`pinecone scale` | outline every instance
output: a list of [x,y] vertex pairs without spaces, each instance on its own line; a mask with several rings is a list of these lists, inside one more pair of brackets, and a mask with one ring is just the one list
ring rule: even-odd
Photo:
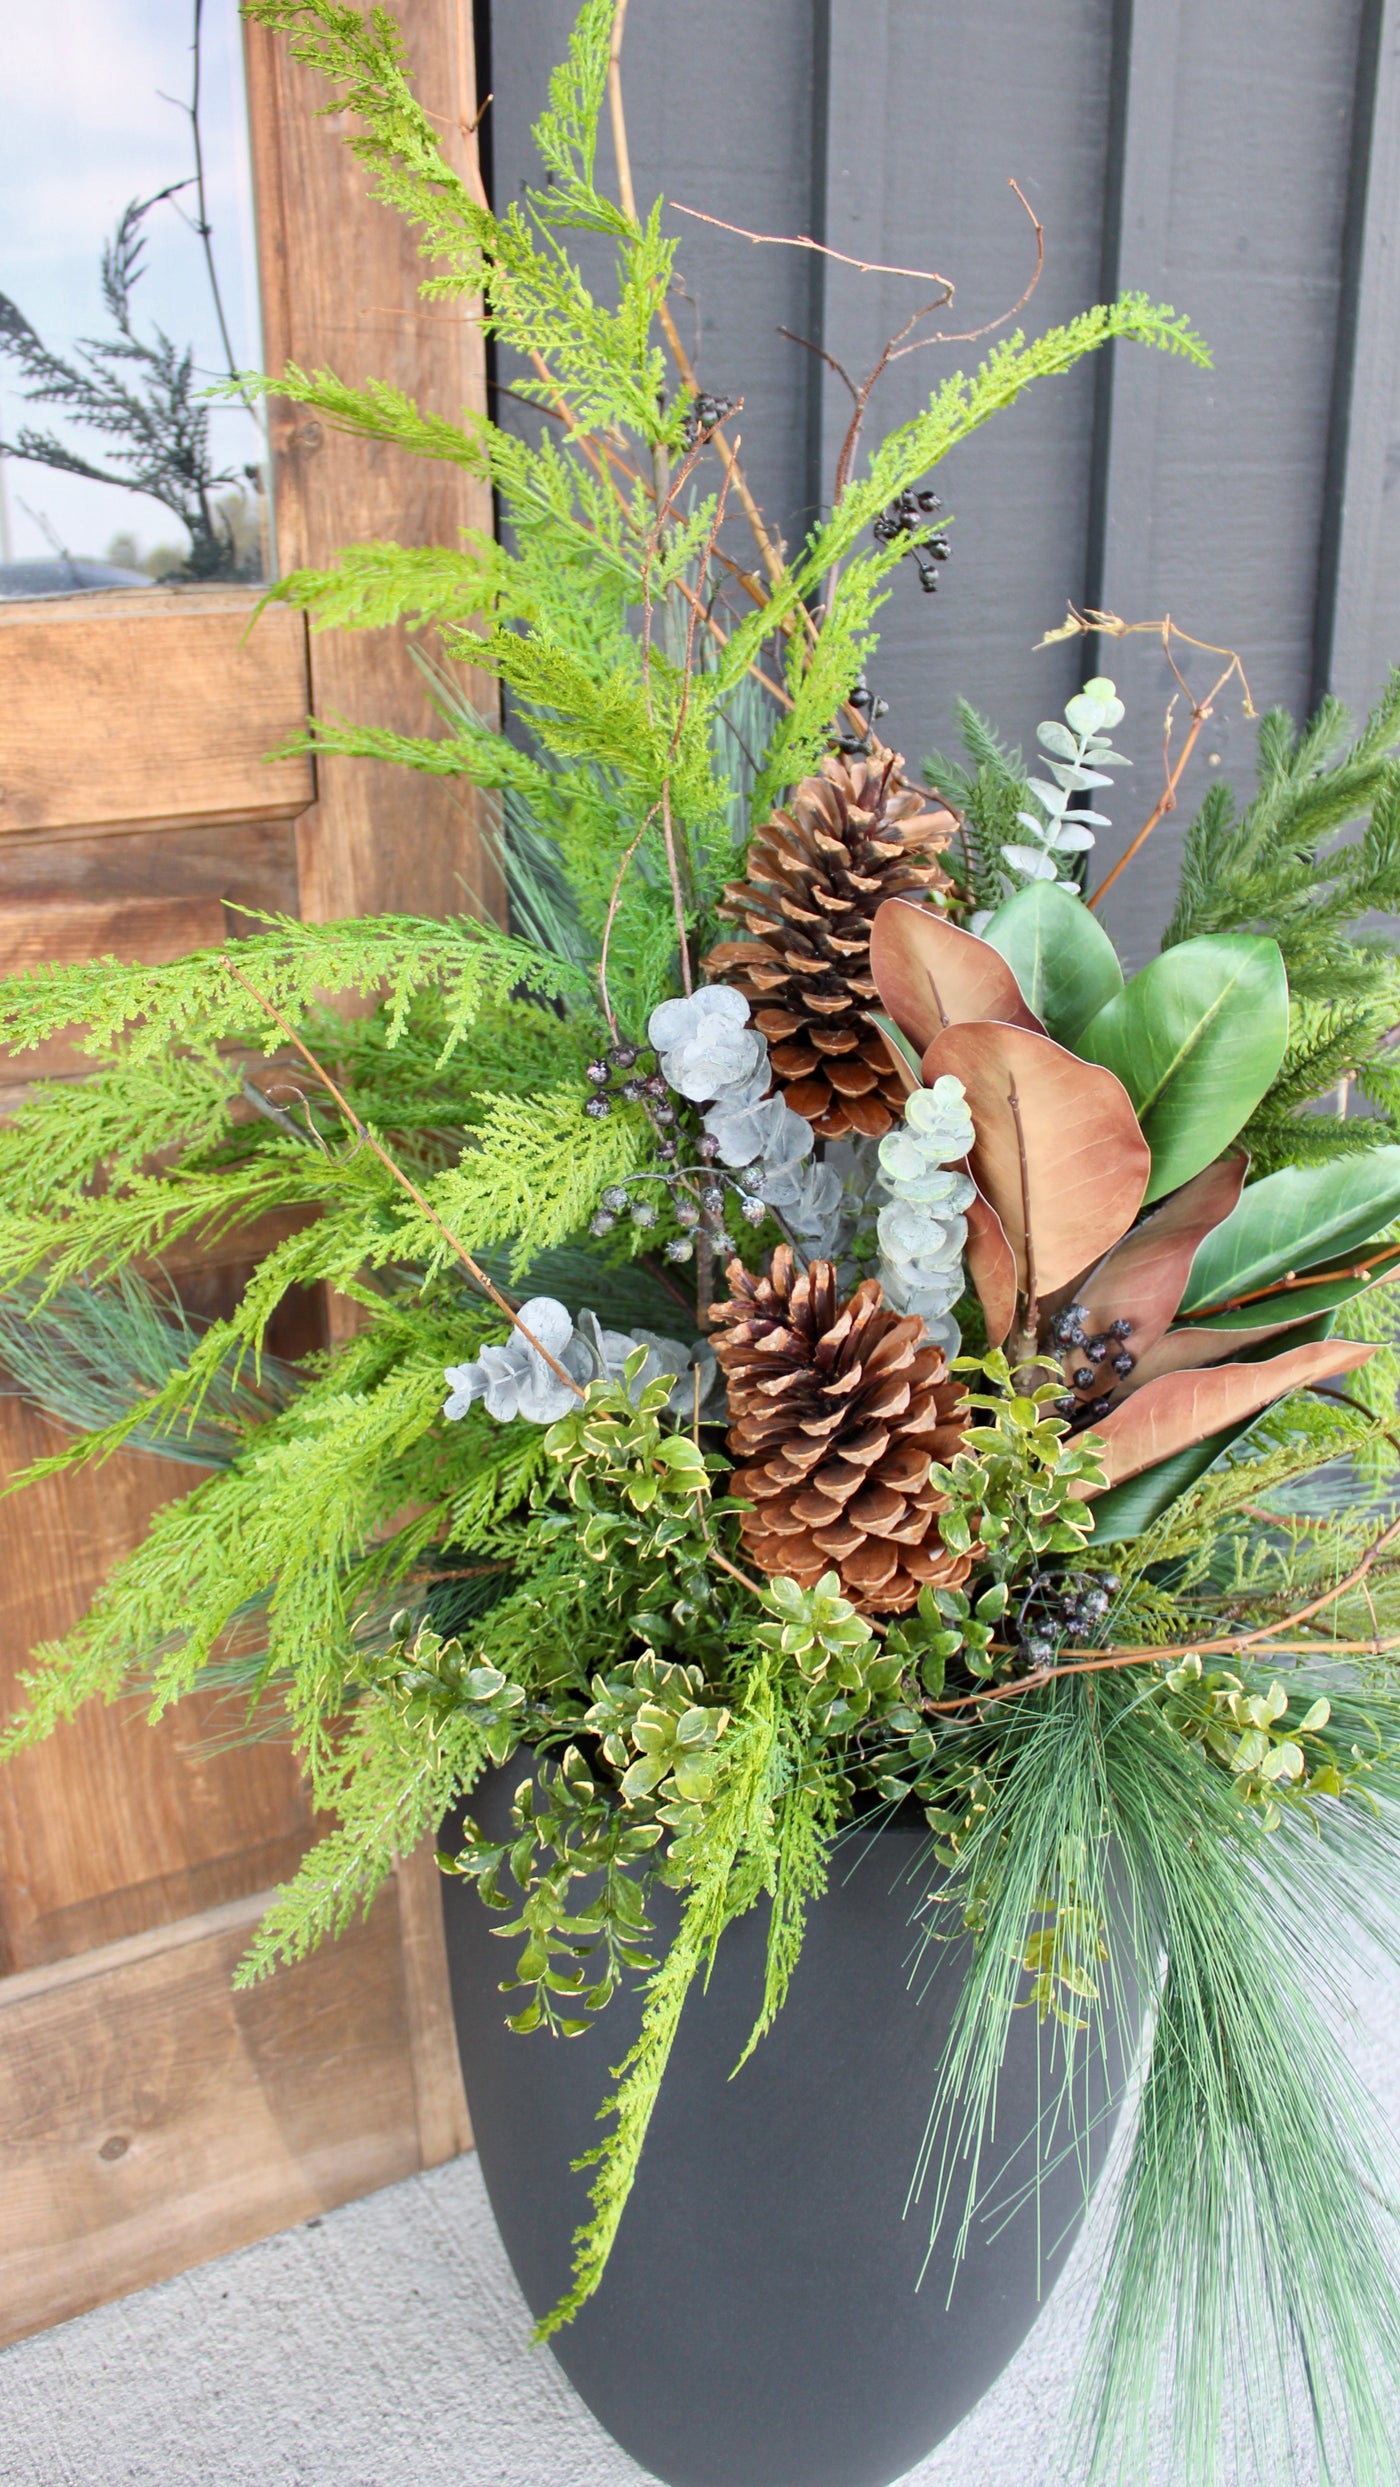
[[768,1275],[752,1275],[736,1261],[729,1267],[730,1300],[713,1308],[715,1350],[728,1382],[735,1494],[752,1505],[740,1529],[753,1560],[770,1576],[787,1575],[807,1587],[834,1569],[847,1596],[868,1612],[899,1612],[913,1605],[923,1585],[953,1586],[967,1576],[971,1556],[950,1554],[936,1525],[944,1503],[930,1481],[931,1463],[952,1456],[964,1430],[962,1396],[940,1347],[924,1344],[921,1319],[896,1315],[885,1303],[877,1281],[864,1280],[843,1304],[833,1264],[817,1259],[802,1273],[786,1245],[776,1252]]
[[935,859],[956,828],[953,815],[903,779],[901,758],[877,745],[866,758],[826,760],[822,775],[802,781],[788,809],[776,812],[750,843],[745,881],[728,885],[720,914],[745,926],[752,939],[718,944],[705,961],[708,973],[735,985],[754,1006],[754,1026],[769,1040],[774,1077],[788,1105],[811,1122],[820,1137],[882,1136],[900,1117],[904,1087],[884,1040],[867,1015],[878,998],[869,965],[870,930],[877,907],[890,897],[920,897],[949,885]]

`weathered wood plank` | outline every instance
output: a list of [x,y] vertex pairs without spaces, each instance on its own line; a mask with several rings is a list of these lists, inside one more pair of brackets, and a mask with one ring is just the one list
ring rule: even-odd
[[[257,929],[244,911],[296,913],[297,893],[294,825],[288,820],[213,827],[176,822],[169,828],[92,836],[35,834],[0,840],[0,972],[7,974],[44,962],[72,962],[109,953],[126,960],[153,964]],[[0,1114],[12,1111],[35,1081],[90,1073],[93,1062],[68,1035],[58,1034],[21,1055],[0,1052]]]
[[269,1895],[266,1891],[70,1961],[0,1982],[0,2222],[0,2345],[411,2174],[420,2163],[397,1893],[392,1883],[365,1922],[300,1965],[235,1995],[229,1980]]
[[[292,60],[284,35],[245,25],[250,121],[258,200],[261,299],[266,366],[329,367],[351,385],[373,377],[454,418],[484,404],[484,354],[479,326],[467,302],[423,303],[416,290],[425,272],[411,227],[391,209],[368,199],[368,171],[348,150],[340,117],[323,117],[325,83]],[[476,799],[465,784],[418,776],[387,763],[332,758],[318,763],[318,799],[298,828],[302,910],[308,918],[345,917],[388,907],[443,914],[477,906],[499,912],[498,881],[479,848]],[[490,490],[454,465],[419,462],[381,443],[354,438],[285,403],[273,403],[270,424],[279,569],[329,562],[345,544],[367,539],[451,546],[464,527],[492,527]],[[312,710],[416,734],[441,733],[406,633],[391,631],[321,633],[311,642]],[[474,165],[471,15],[440,0],[413,0],[399,12],[418,95],[443,127],[449,149],[464,171]],[[483,678],[463,672],[462,687],[492,713],[495,691]]]
[[221,946],[225,937],[224,907],[215,895],[147,895],[65,900],[0,901],[0,976],[8,977],[45,965],[68,965],[108,956],[127,962],[158,964],[176,960],[194,949]]
[[396,1877],[405,1983],[407,2021],[414,2082],[419,2146],[423,2167],[434,2166],[472,2146],[472,2133],[460,2065],[450,1997],[442,1901],[442,1877],[435,1861],[436,1838],[431,1836],[400,1862]]
[[245,638],[257,601],[257,590],[193,586],[0,606],[0,833],[96,827],[168,817],[289,815],[309,805],[314,791],[310,764],[304,756],[270,762],[265,755],[302,728],[307,700],[304,621],[286,608],[272,607]]
[[[52,1961],[263,1887],[293,1871],[316,1825],[289,1738],[237,1744],[242,1707],[203,1695],[178,1704],[152,1726],[140,1698],[88,1706],[46,1742],[15,1756],[0,1771],[0,1974]],[[32,1649],[72,1630],[117,1562],[141,1541],[160,1506],[199,1482],[200,1469],[146,1454],[123,1452],[91,1470],[43,1478],[0,1506],[0,1718],[20,1706],[20,1678]],[[256,1257],[305,1222],[305,1211],[277,1211],[239,1231],[177,1247],[158,1266],[196,1322],[218,1319],[236,1302]],[[64,1445],[64,1431],[21,1399],[0,1392],[0,1475],[7,1477]],[[267,1338],[271,1352],[293,1360],[324,1344],[326,1315],[319,1291],[293,1290],[274,1316]]]

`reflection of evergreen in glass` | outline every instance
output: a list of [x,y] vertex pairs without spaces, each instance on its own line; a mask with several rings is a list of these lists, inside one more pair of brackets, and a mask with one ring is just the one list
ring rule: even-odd
[[105,442],[105,449],[88,459],[56,435],[26,424],[0,445],[3,454],[147,495],[162,504],[189,532],[189,552],[172,551],[162,563],[162,575],[194,580],[259,578],[262,574],[257,522],[249,523],[247,488],[261,490],[261,469],[255,464],[218,468],[211,453],[208,405],[200,401],[206,379],[195,368],[193,348],[178,348],[157,325],[143,338],[134,327],[132,293],[142,271],[143,221],[156,199],[129,203],[101,257],[101,291],[114,327],[110,337],[78,340],[68,359],[49,350],[14,302],[0,293],[0,347],[19,365],[28,401],[61,408],[73,421]]

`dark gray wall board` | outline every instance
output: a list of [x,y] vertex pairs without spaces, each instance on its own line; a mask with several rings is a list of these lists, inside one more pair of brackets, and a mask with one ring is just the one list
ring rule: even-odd
[[1346,393],[1333,418],[1337,426],[1333,566],[1330,598],[1325,579],[1320,604],[1319,674],[1349,703],[1360,708],[1375,697],[1389,664],[1400,661],[1400,10],[1370,0],[1358,90],[1351,356],[1340,377]]
[[[1129,705],[1119,741],[1136,762],[1107,803],[1116,823],[1092,861],[1106,870],[1157,800],[1171,675],[1151,640],[1034,649],[1069,601],[1107,604],[1134,621],[1169,612],[1186,632],[1241,649],[1258,704],[1303,708],[1328,683],[1356,704],[1373,697],[1400,642],[1400,0],[1014,0],[704,0],[631,0],[623,65],[638,195],[666,194],[764,232],[811,232],[854,257],[936,270],[957,280],[948,328],[975,328],[1015,301],[1031,265],[1031,233],[1007,183],[1014,174],[1046,227],[1046,272],[1022,323],[1032,334],[1123,285],[1139,285],[1185,312],[1213,346],[1212,373],[1131,346],[1037,390],[948,459],[934,483],[953,519],[953,555],[927,598],[908,563],[895,574],[873,681],[891,707],[884,731],[913,761],[946,736],[959,691],[1023,745],[1090,669],[1112,672]],[[798,250],[757,248],[676,217],[706,386],[745,397],[744,455],[765,505],[791,540],[828,496],[850,400],[829,369],[776,333],[782,324],[815,339],[860,378],[921,295],[917,281],[861,275]],[[1251,786],[1255,734],[1231,692],[1201,739],[1180,804],[1109,899],[1106,919],[1134,962],[1151,953],[1169,907],[1182,828],[1215,770]],[[529,125],[572,21],[567,0],[492,0],[497,193],[527,177]],[[939,346],[899,362],[880,386],[870,428],[905,420],[951,370],[971,368],[986,342]],[[1205,655],[1185,667],[1194,690],[1212,679]]]
[[[1113,348],[1110,422],[1099,444],[1103,555],[1093,599],[1133,619],[1169,611],[1185,630],[1242,651],[1257,705],[1306,709],[1311,693],[1356,79],[1361,0],[1279,6],[1277,0],[1140,0],[1120,16],[1120,40],[1128,44],[1118,258],[1109,283],[1140,287],[1183,308],[1211,346],[1215,369],[1205,376],[1153,354]],[[1169,907],[1185,804],[1114,893],[1105,920],[1131,951],[1144,909],[1153,930]],[[1147,651],[1118,669],[1134,700],[1128,744],[1148,781],[1150,748],[1171,688],[1164,666]],[[1210,743],[1228,770],[1249,777],[1252,741],[1234,698],[1224,703]]]
[[[1020,0],[986,0],[977,10],[926,6],[926,0],[833,0],[826,240],[852,255],[936,270],[956,281],[955,303],[929,326],[955,332],[978,328],[1015,304],[1034,268],[1034,233],[1009,184],[1014,175],[1046,228],[1046,270],[1023,319],[1031,334],[1072,315],[1097,296],[1110,56],[1108,0],[1078,0],[1073,9],[1027,10]],[[888,733],[913,758],[953,735],[953,700],[964,693],[1018,740],[1075,689],[1078,657],[1068,649],[1034,653],[1034,641],[1084,592],[1093,376],[1091,370],[1041,385],[949,457],[933,481],[951,518],[952,553],[933,596],[920,594],[912,562],[896,574],[874,679],[891,704]],[[836,266],[827,275],[825,343],[859,379],[928,290],[906,279],[863,277]],[[953,372],[974,370],[994,340],[931,346],[892,365],[872,403],[872,430],[908,420]],[[839,382],[823,372],[823,481],[828,494],[849,406]],[[1073,93],[1074,111],[1047,109],[1048,95]]]
[[[661,194],[752,229],[788,233],[810,230],[813,207],[812,128],[816,111],[814,9],[773,0],[758,10],[740,0],[633,0],[626,28],[624,84],[634,187],[643,212]],[[677,324],[706,389],[745,400],[739,421],[744,467],[762,504],[788,536],[806,526],[812,357],[777,333],[782,325],[806,335],[812,327],[812,255],[798,250],[760,249],[669,212],[666,227],[682,237],[681,270],[689,298],[674,303]],[[491,20],[494,180],[498,202],[540,179],[529,130],[545,101],[550,71],[564,53],[576,11],[569,0],[495,0]],[[756,558],[742,519],[725,536],[735,558]],[[605,114],[600,178],[613,182],[611,135]],[[606,281],[603,254],[583,254],[592,281]]]

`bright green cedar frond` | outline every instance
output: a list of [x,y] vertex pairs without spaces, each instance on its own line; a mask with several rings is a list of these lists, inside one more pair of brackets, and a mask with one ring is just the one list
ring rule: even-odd
[[485,1002],[509,994],[522,980],[547,997],[590,999],[590,979],[559,961],[549,961],[493,924],[474,920],[427,920],[388,915],[362,921],[316,924],[281,917],[257,919],[272,929],[219,951],[198,952],[164,966],[129,966],[107,958],[64,967],[43,967],[0,984],[0,1043],[19,1051],[76,1022],[85,1023],[84,1048],[98,1053],[120,1036],[128,1063],[159,1058],[173,1045],[266,1039],[274,1053],[284,1038],[230,968],[241,970],[271,1006],[294,1020],[329,992],[371,993],[387,982],[393,998],[391,1036],[415,994],[430,987],[443,993],[448,1047],[460,1042]]
[[[649,1155],[648,1127],[639,1109],[623,1106],[601,1121],[587,1114],[588,1095],[574,1083],[527,1098],[484,1098],[482,1121],[457,1167],[439,1176],[429,1188],[433,1206],[452,1231],[481,1246],[514,1242],[516,1275],[523,1274],[536,1253],[562,1243],[584,1227],[602,1189],[633,1174]],[[409,1213],[394,1252],[421,1259],[431,1268],[443,1266],[446,1249],[438,1232]]]

